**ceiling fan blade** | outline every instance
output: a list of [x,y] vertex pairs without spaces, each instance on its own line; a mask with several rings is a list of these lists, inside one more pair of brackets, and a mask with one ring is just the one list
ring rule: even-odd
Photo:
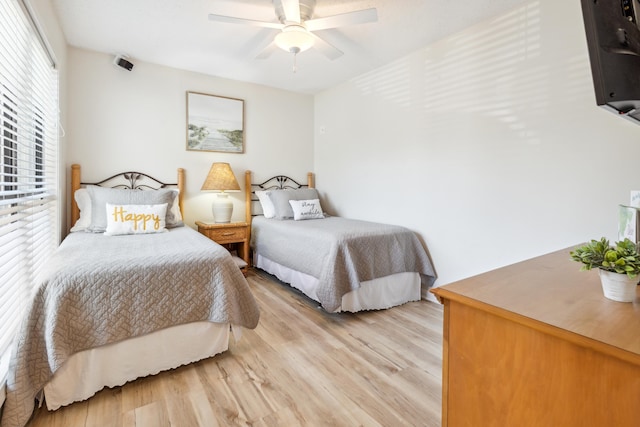
[[326,41],[320,37],[310,32],[314,39],[314,43],[313,48],[317,50],[325,56],[330,60],[334,60],[338,58],[344,54],[343,52]]
[[268,28],[278,29],[282,29],[283,25],[279,23],[274,23],[254,20],[223,15],[209,14],[208,17],[211,21],[228,23],[249,25]]
[[255,58],[258,59],[265,59],[269,57],[272,53],[279,49],[278,47],[275,43],[275,41],[273,41],[265,47],[257,54]]
[[301,23],[300,12],[300,5],[299,0],[280,0],[284,11],[285,19],[288,23],[289,22]]
[[335,15],[327,17],[314,19],[305,21],[306,28],[310,31],[315,31],[340,27],[343,26],[360,24],[372,22],[377,22],[377,10],[373,8]]

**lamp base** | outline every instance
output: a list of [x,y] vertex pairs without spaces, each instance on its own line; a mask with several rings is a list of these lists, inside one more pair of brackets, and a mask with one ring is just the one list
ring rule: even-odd
[[233,204],[226,193],[222,192],[217,195],[212,204],[212,212],[214,219],[214,223],[230,223],[231,218],[233,210]]

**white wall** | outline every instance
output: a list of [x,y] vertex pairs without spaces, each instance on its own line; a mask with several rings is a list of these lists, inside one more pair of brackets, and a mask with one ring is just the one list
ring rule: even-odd
[[538,0],[429,46],[395,62],[315,96],[315,168],[317,184],[330,208],[342,216],[399,224],[415,230],[426,242],[439,277],[437,286],[505,265],[602,236],[617,238],[617,204],[628,203],[630,189],[640,189],[640,127],[596,107],[579,1]]
[[[167,181],[175,182],[175,170],[179,167],[186,168],[185,222],[192,227],[195,221],[211,219],[212,193],[201,193],[200,188],[212,163],[218,161],[229,162],[242,188],[244,188],[244,172],[248,169],[253,170],[255,180],[264,179],[285,170],[293,176],[305,176],[313,167],[313,98],[309,95],[302,95],[257,85],[203,75],[132,60],[135,68],[130,72],[112,64],[112,56],[69,47],[69,95],[67,137],[68,142],[66,162],[68,167],[75,162],[81,164],[84,180],[90,181],[104,178],[114,173],[127,170],[140,171]],[[245,103],[245,154],[186,151],[186,94],[191,91],[243,99]],[[237,193],[230,196],[234,201],[233,220],[244,220],[244,194]]]

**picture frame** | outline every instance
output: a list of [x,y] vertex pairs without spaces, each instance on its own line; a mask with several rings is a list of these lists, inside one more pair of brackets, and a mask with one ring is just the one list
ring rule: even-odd
[[188,91],[186,95],[187,109],[187,122],[186,149],[192,151],[205,151],[235,153],[244,153],[244,100],[235,98]]
[[640,208],[632,206],[619,205],[618,240],[622,241],[626,238],[637,244],[640,240],[640,217],[639,212]]

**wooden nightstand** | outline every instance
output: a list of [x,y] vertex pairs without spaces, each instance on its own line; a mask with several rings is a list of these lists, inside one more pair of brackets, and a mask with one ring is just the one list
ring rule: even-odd
[[199,232],[219,244],[226,247],[227,249],[231,249],[235,246],[239,257],[247,264],[242,269],[245,275],[249,267],[249,225],[245,222],[223,223],[211,223],[200,221],[195,221]]

